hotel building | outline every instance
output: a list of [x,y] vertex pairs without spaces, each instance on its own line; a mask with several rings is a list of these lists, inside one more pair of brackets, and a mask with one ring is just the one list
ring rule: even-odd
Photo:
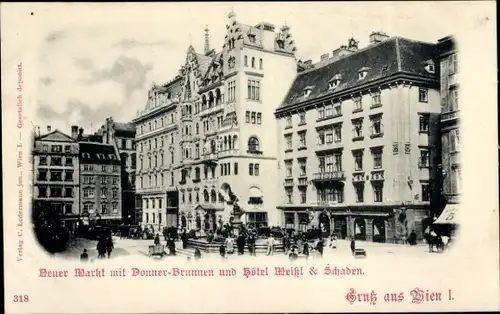
[[443,178],[442,191],[445,198],[446,206],[441,218],[439,216],[439,222],[444,219],[443,223],[450,223],[454,221],[454,215],[457,206],[460,202],[461,184],[460,141],[459,130],[460,126],[459,113],[460,115],[459,102],[459,58],[456,41],[453,37],[446,37],[438,41],[440,72],[441,118],[441,129],[442,173]]
[[76,139],[57,130],[52,130],[48,125],[46,134],[40,135],[39,130],[35,132],[33,151],[33,199],[34,213],[36,214],[38,210],[50,210],[60,214],[62,220],[70,232],[76,230],[76,226],[80,217],[79,202],[80,198],[79,187],[79,146]]
[[440,139],[439,128],[440,103],[439,78],[435,65],[438,61],[435,44],[388,36],[380,31],[369,35],[369,46],[358,49],[358,42],[351,38],[346,45],[322,56],[320,62],[313,65],[311,61],[300,64],[303,69],[296,77],[280,107],[276,111],[280,133],[278,150],[280,163],[279,175],[282,225],[286,228],[305,231],[313,226],[321,228],[325,234],[335,232],[341,239],[351,235],[357,239],[380,242],[398,241],[413,230],[422,238],[421,220],[430,209],[431,200],[439,193],[436,178],[440,161],[439,150]]
[[181,93],[181,78],[178,76],[168,83],[163,85],[153,85],[149,92],[145,109],[139,112],[137,116],[133,121],[136,127],[135,145],[137,158],[136,183],[136,199],[139,207],[142,207],[142,214],[141,225],[156,233],[162,233],[164,227],[177,227],[178,213],[177,199],[178,195],[176,185],[178,181],[174,168],[180,161],[180,154],[178,143],[178,111]]
[[[278,189],[275,182],[267,178],[277,178],[278,140],[274,113],[296,75],[297,67],[294,55],[296,49],[288,26],[282,27],[278,32],[272,24],[263,22],[254,26],[238,23],[235,13],[230,12],[223,48],[219,53],[210,48],[207,28],[203,53],[198,53],[191,45],[188,49],[185,64],[181,67],[180,76],[163,88],[170,89],[173,84],[178,95],[174,105],[162,105],[163,94],[175,94],[170,91],[155,93],[155,88],[150,91],[150,102],[156,103],[158,108],[149,109],[134,121],[139,129],[136,138],[139,160],[144,155],[146,166],[138,171],[138,181],[142,177],[145,184],[153,183],[137,190],[144,200],[144,216],[150,211],[155,215],[169,214],[169,208],[178,211],[180,226],[201,231],[214,228],[233,219],[232,208],[236,202],[246,213],[241,219],[244,223],[259,226],[276,225],[280,220],[276,210]],[[174,137],[166,136],[165,159],[163,170],[158,170],[158,175],[163,174],[165,184],[155,186],[146,151],[141,142],[150,149],[150,137],[167,133],[167,128]],[[172,122],[165,122],[162,130],[149,125],[161,116],[155,112],[165,112],[167,117],[179,114]],[[149,198],[162,199],[161,203],[155,202],[155,208],[147,209]],[[142,126],[146,131],[139,131]],[[168,188],[173,190],[169,195]]]

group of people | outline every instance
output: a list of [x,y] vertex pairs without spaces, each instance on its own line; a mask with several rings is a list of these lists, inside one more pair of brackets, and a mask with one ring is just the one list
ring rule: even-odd
[[[168,250],[168,255],[176,255],[176,251],[175,242],[173,238],[174,237],[166,236],[165,237],[166,243],[166,247]],[[160,237],[157,233],[154,239],[154,245],[156,246],[161,245]]]
[[[110,258],[112,252],[114,248],[113,240],[112,239],[111,235],[107,236],[100,236],[97,242],[97,247],[96,247],[98,255],[97,258],[100,259],[109,258]],[[86,250],[85,248],[80,256],[80,261],[84,262],[88,261],[89,257],[87,248]]]

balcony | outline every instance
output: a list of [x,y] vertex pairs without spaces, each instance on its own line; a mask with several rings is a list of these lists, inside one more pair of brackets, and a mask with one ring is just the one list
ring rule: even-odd
[[456,120],[459,118],[459,110],[454,111],[448,112],[441,114],[441,122],[447,122],[451,121]]
[[197,183],[201,182],[201,178],[199,177],[198,178],[194,178],[192,181],[194,182],[192,183]]
[[192,115],[188,114],[183,115],[181,117],[181,121],[191,121],[192,119]]
[[231,150],[226,150],[218,152],[217,154],[218,158],[229,156],[235,156],[239,154],[239,150],[237,149],[229,149]]
[[345,180],[344,172],[342,171],[335,171],[333,172],[324,172],[314,173],[313,176],[312,181],[316,183],[320,182],[339,181]]
[[370,180],[373,181],[383,181],[385,180],[384,175],[384,170],[378,170],[376,171],[372,171],[371,173]]
[[353,172],[352,182],[355,183],[361,183],[365,181],[365,176],[364,172],[355,172],[354,174]]
[[427,157],[420,157],[418,161],[418,167],[421,168],[430,168],[429,158]]
[[284,184],[283,182],[284,187],[293,187],[294,185],[293,179],[291,178],[287,178],[286,180],[285,178]]
[[382,124],[381,123],[378,127],[370,126],[370,138],[374,138],[381,137],[384,135],[384,129]]
[[153,187],[149,187],[140,189],[140,192],[143,193],[151,193],[160,192],[162,191],[162,187],[160,186],[157,186]]
[[216,163],[218,158],[218,154],[214,152],[214,153],[203,154],[201,158],[204,163]]
[[186,179],[183,179],[179,181],[179,184],[182,185],[186,184]]
[[307,179],[308,178],[300,178],[299,177],[297,186],[301,187],[302,186],[307,186],[309,183]]

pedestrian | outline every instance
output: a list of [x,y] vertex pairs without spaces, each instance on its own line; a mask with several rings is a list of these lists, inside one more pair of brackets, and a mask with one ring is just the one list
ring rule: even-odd
[[194,253],[194,257],[196,261],[197,260],[201,259],[201,251],[197,248],[196,248]]
[[304,241],[303,249],[303,253],[308,259],[309,255],[309,243],[306,241]]
[[226,239],[226,252],[229,254],[233,254],[234,252],[234,241],[231,235]]
[[316,245],[316,250],[319,254],[320,258],[321,257],[323,256],[323,251],[324,245],[323,238],[320,238],[317,244]]
[[107,256],[109,259],[112,251],[113,251],[114,247],[114,245],[111,237],[108,237],[106,241],[106,246]]
[[221,244],[219,248],[219,252],[221,257],[224,258],[225,258],[226,253],[226,249],[224,244]]
[[275,241],[274,236],[271,232],[268,238],[268,242],[267,253],[266,255],[273,255]]
[[102,237],[98,239],[97,245],[98,259],[104,258],[105,257],[106,249],[106,245],[105,241],[103,237]]
[[80,261],[85,262],[89,261],[88,260],[88,256],[89,258],[87,251],[87,249],[84,249],[82,254],[80,256]]
[[355,252],[355,240],[353,236],[352,239],[350,243],[350,248],[353,255]]
[[416,239],[417,238],[416,234],[414,230],[412,230],[409,235],[408,240],[409,245],[413,245],[412,246],[417,244]]
[[181,234],[181,237],[183,249],[186,249],[187,247],[187,243],[188,237],[185,229],[184,229]]
[[154,239],[154,245],[156,246],[160,245],[160,241],[159,234],[156,234],[155,238]]
[[284,234],[282,241],[283,239],[283,243],[285,255],[287,255],[290,249],[290,239],[286,233],[285,232],[285,236]]
[[237,243],[238,251],[238,255],[244,255],[245,239],[245,238],[242,233],[238,236]]
[[337,238],[335,234],[332,234],[331,236],[329,245],[330,247],[335,249],[337,246]]
[[171,255],[175,256],[176,254],[175,242],[174,241],[172,237],[169,237],[167,241],[167,246],[169,250],[169,255]]

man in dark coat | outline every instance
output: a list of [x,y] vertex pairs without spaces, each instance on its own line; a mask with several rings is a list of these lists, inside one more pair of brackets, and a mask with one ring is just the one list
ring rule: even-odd
[[237,239],[238,254],[240,255],[244,255],[245,240],[245,236],[244,238],[243,234],[240,234]]
[[320,238],[316,246],[316,250],[317,250],[320,256],[323,256],[323,249],[324,245],[323,238]]
[[350,248],[353,255],[355,251],[355,241],[353,237],[350,243]]
[[88,260],[88,256],[87,249],[84,249],[82,254],[80,256],[80,261],[85,262],[89,261]]

